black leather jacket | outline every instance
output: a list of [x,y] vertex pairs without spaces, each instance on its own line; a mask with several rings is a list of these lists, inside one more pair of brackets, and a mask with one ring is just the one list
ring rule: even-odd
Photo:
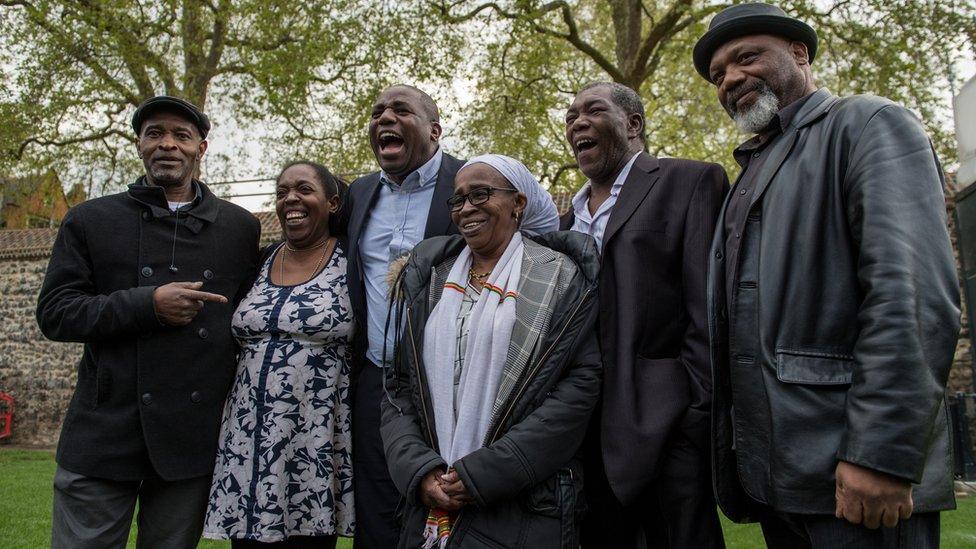
[[909,111],[882,98],[865,96],[839,98],[819,89],[800,110],[782,136],[770,145],[769,157],[758,176],[739,255],[738,279],[726,311],[723,219],[719,220],[711,254],[709,289],[709,311],[713,369],[713,462],[716,493],[723,511],[736,520],[750,519],[750,499],[784,512],[833,514],[835,505],[834,467],[842,460],[913,481],[916,512],[953,508],[949,439],[944,392],[959,330],[958,281],[945,221],[944,178],[933,149],[919,122]]
[[[581,465],[576,458],[600,390],[601,367],[595,332],[599,259],[593,239],[580,233],[560,232],[525,240],[523,279],[530,268],[534,279],[557,279],[555,291],[545,306],[551,308],[549,327],[543,331],[510,396],[494,415],[486,446],[458,460],[454,466],[476,502],[464,508],[455,523],[448,547],[577,547],[578,520],[583,510]],[[436,432],[422,357],[425,326],[452,264],[466,243],[457,235],[424,240],[414,248],[398,285],[406,319],[405,331],[399,339],[397,364],[392,367],[387,381],[392,395],[383,401],[381,433],[392,478],[403,496],[400,547],[420,547],[427,509],[419,500],[418,487],[424,474],[447,465],[437,452]],[[516,305],[532,307],[530,298]]]

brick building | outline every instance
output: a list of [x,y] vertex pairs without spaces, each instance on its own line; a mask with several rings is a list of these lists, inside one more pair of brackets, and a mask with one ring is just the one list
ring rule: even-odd
[[42,174],[16,178],[0,178],[0,229],[28,229],[57,227],[70,207],[86,200],[86,193],[81,184],[77,184],[66,194],[62,184],[55,172],[49,170]]

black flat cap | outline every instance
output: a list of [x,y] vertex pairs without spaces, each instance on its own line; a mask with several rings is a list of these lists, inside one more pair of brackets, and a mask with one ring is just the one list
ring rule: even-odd
[[145,100],[136,110],[132,118],[132,126],[137,136],[140,134],[142,125],[151,114],[161,111],[176,112],[184,116],[195,124],[203,138],[206,138],[211,127],[210,121],[207,115],[191,103],[178,97],[160,95]]
[[817,51],[818,38],[814,29],[800,20],[790,17],[779,7],[762,3],[735,4],[717,14],[710,22],[708,31],[699,39],[694,48],[693,57],[695,68],[700,75],[710,82],[709,67],[714,52],[725,43],[734,38],[748,35],[763,34],[777,35],[806,44],[811,64]]

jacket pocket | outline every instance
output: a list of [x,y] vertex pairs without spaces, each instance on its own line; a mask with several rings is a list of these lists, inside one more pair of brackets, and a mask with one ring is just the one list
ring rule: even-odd
[[394,519],[395,523],[402,528],[404,521],[404,517],[407,504],[406,497],[400,496],[394,511]]
[[777,350],[776,355],[777,380],[786,383],[818,385],[846,385],[851,383],[855,363],[852,355],[811,351]]
[[[558,534],[551,532],[539,537],[552,541],[558,535],[560,547],[575,549],[578,545],[578,532],[581,518],[586,509],[583,494],[583,482],[580,469],[570,466],[563,468],[544,482],[537,485],[526,494],[523,505],[528,512],[555,520],[551,523],[558,526]],[[542,532],[531,532],[536,535]]]
[[90,346],[86,346],[81,362],[78,381],[79,391],[86,395],[84,399],[89,409],[93,410],[97,409],[99,405],[107,400],[110,392],[111,384],[111,373],[107,364],[100,364],[98,358]]
[[465,534],[465,538],[469,538],[478,543],[477,546],[492,549],[508,549],[507,546],[489,538],[481,532],[479,530],[471,528]]
[[526,511],[537,514],[557,519],[560,515],[559,498],[560,493],[559,488],[559,480],[564,470],[562,468],[558,473],[531,488],[524,496],[523,505]]
[[92,407],[94,409],[109,399],[111,392],[112,378],[110,369],[106,366],[99,366],[96,371],[96,392],[95,401]]

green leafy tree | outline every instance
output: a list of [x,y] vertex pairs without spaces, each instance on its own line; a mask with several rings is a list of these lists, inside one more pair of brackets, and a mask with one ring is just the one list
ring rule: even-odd
[[263,174],[272,174],[282,160],[299,155],[321,160],[338,172],[357,172],[374,163],[364,138],[368,106],[380,89],[396,76],[408,75],[420,79],[445,79],[458,49],[421,47],[428,40],[414,23],[421,15],[418,5],[404,2],[395,7],[364,0],[70,0],[0,0],[0,62],[9,76],[0,86],[0,172],[28,171],[36,167],[55,167],[66,181],[87,180],[96,193],[105,182],[117,189],[140,172],[128,122],[135,107],[146,98],[161,93],[182,96],[209,111],[217,127],[231,125],[238,150],[227,155],[209,155],[206,175],[234,174],[242,155],[259,156],[269,166]]
[[[552,186],[574,190],[582,183],[563,135],[563,115],[576,89],[589,80],[614,80],[641,92],[647,111],[649,149],[656,154],[720,161],[733,173],[738,171],[729,151],[745,137],[737,133],[718,102],[713,88],[695,73],[690,56],[695,41],[705,32],[709,19],[729,3],[687,0],[455,1],[434,0],[429,3],[444,23],[469,32],[473,25],[481,30],[481,44],[471,72],[473,101],[465,121],[468,148],[504,151],[523,159]],[[913,1],[845,0],[779,2],[785,11],[810,23],[819,32],[821,47],[813,67],[819,84],[838,94],[871,93],[888,97],[919,112],[943,158],[953,158],[954,146],[948,125],[950,89],[960,82],[954,68],[960,60],[972,56],[976,35],[973,1],[937,0]]]

